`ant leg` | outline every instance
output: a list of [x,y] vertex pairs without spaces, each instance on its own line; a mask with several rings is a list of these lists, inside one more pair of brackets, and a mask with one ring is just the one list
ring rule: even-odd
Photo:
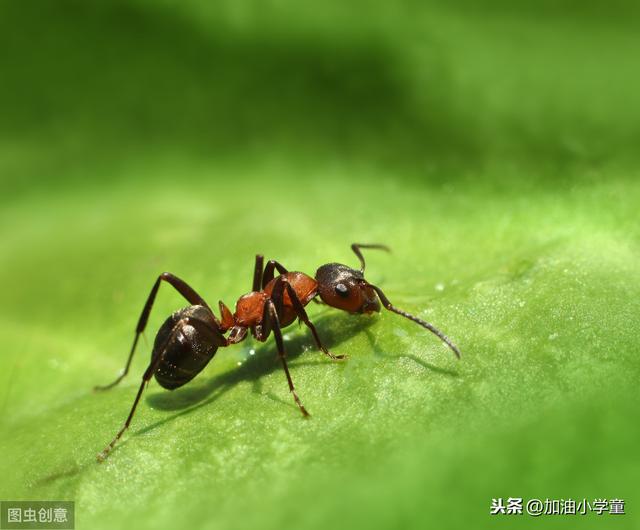
[[262,281],[262,289],[274,278],[274,267],[280,274],[284,274],[288,272],[286,268],[278,262],[274,260],[269,260],[264,270]]
[[168,272],[164,272],[158,276],[155,282],[144,306],[136,328],[134,340],[124,369],[121,373],[112,383],[102,386],[95,386],[94,391],[101,391],[109,389],[116,385],[127,375],[140,334],[144,331],[156,296],[160,285],[161,281],[165,281],[171,285],[186,299],[193,305],[201,305],[208,308],[213,316],[214,321],[218,323],[217,319],[205,301],[185,282],[176,276]]
[[97,459],[100,463],[104,460],[125,431],[129,426],[138,404],[143,391],[164,357],[165,354],[172,342],[177,339],[178,334],[184,325],[191,319],[187,317],[182,319],[175,324],[171,332],[167,338],[164,344],[160,354],[153,358],[143,375],[141,383],[129,414],[124,424],[113,439],[105,448],[102,452],[97,455]]
[[[284,285],[291,300],[295,311],[299,319],[302,320],[311,331],[318,347],[322,352],[333,360],[342,360],[346,358],[346,355],[335,355],[329,352],[321,342],[316,329],[312,322],[309,319],[304,307],[298,297],[297,294],[289,282],[284,277],[281,283]],[[281,292],[276,293],[276,290],[281,291],[275,287],[273,295],[273,299],[277,296],[281,296]]]
[[355,253],[359,260],[361,265],[360,272],[364,274],[365,266],[365,261],[363,256],[360,250],[361,248],[374,249],[378,249],[383,250],[390,253],[390,249],[388,246],[381,244],[365,244],[353,243],[351,246],[352,251]]
[[[255,260],[254,272],[252,288],[253,292],[261,291],[262,280],[263,276],[264,257],[260,254],[257,254]],[[255,326],[251,326],[251,333],[255,338],[256,334]],[[246,329],[245,334],[246,336]]]
[[286,355],[280,325],[279,319],[274,302],[269,298],[265,303],[263,313],[263,325],[261,338],[266,339],[270,330],[273,330],[279,356],[283,366],[288,383],[290,391],[293,395],[295,401],[304,416],[309,416],[309,414],[301,402],[295,391],[294,385],[290,374],[286,360]]
[[264,259],[263,255],[257,254],[255,260],[255,266],[253,280],[252,291],[260,291],[261,287],[263,272],[263,265]]
[[229,335],[226,340],[228,345],[235,344],[241,342],[246,338],[247,334],[247,328],[238,326],[232,327]]

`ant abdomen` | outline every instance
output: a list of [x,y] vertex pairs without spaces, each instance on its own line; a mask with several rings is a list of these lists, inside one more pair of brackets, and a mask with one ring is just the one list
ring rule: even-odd
[[219,331],[209,309],[199,305],[193,305],[182,309],[175,312],[163,323],[156,336],[152,353],[152,360],[165,351],[164,356],[160,362],[154,374],[156,380],[163,388],[171,390],[181,387],[192,379],[205,367],[215,354],[218,348],[226,344],[225,339]]

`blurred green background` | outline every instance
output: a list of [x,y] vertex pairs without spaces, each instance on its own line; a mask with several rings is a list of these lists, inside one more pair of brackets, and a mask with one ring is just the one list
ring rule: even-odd
[[[0,382],[0,499],[76,500],[76,528],[267,528],[475,528],[494,527],[639,528],[638,322],[640,315],[640,154],[639,3],[631,1],[484,1],[370,3],[329,1],[312,7],[289,1],[117,0],[0,1],[0,273],[2,278]],[[98,466],[94,457],[114,435],[129,411],[158,326],[184,300],[164,286],[129,377],[109,393],[92,394],[92,385],[110,381],[123,366],[139,313],[156,275],[166,269],[185,279],[211,303],[232,303],[250,288],[254,254],[258,252],[308,274],[327,261],[357,264],[348,247],[352,241],[388,243],[394,254],[368,252],[368,276],[399,306],[433,322],[461,346],[461,362],[428,332],[390,313],[358,318],[312,304],[308,311],[332,352],[350,354],[347,363],[332,363],[316,350],[305,328],[289,327],[286,336],[292,376],[312,419],[303,420],[292,401],[271,340],[225,348],[192,384],[170,393],[151,382],[127,434],[106,462]],[[626,516],[489,516],[490,501],[495,497],[625,499]]]

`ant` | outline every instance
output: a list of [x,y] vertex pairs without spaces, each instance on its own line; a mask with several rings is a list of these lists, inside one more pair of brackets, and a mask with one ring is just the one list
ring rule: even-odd
[[[353,243],[351,248],[360,261],[360,269],[356,270],[342,264],[330,263],[317,268],[315,279],[302,272],[290,272],[275,260],[268,261],[265,267],[263,255],[256,255],[252,291],[238,298],[234,314],[221,300],[219,306],[221,318],[217,318],[204,299],[185,282],[169,272],[164,272],[156,279],[139,318],[133,343],[124,369],[112,384],[97,386],[93,390],[107,390],[116,385],[127,375],[139,337],[144,330],[161,282],[166,282],[175,288],[191,305],[175,312],[162,324],[155,339],[149,364],[142,377],[142,381],[126,421],[114,438],[97,457],[98,461],[103,461],[130,424],[144,388],[153,376],[163,388],[171,390],[183,386],[196,376],[212,359],[218,348],[241,342],[249,333],[259,341],[264,343],[273,331],[277,349],[292,395],[303,416],[310,416],[296,393],[287,364],[281,329],[298,319],[309,328],[319,349],[333,360],[344,360],[346,355],[332,355],[322,343],[304,308],[312,300],[355,314],[380,312],[380,303],[388,310],[407,318],[437,335],[460,359],[460,351],[450,339],[431,324],[392,305],[381,289],[364,278],[365,262],[361,249],[377,249],[390,251],[386,245]],[[280,275],[273,277],[276,270]]]

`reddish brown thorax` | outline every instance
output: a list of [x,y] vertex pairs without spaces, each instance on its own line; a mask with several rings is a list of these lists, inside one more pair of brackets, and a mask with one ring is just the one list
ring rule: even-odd
[[239,298],[236,304],[236,309],[234,315],[234,321],[236,325],[247,327],[253,326],[261,321],[265,303],[268,298],[267,294],[264,292],[255,292],[255,291],[244,295]]
[[[317,290],[317,284],[316,280],[302,272],[288,272],[281,275],[283,276],[292,286],[303,306],[307,304],[316,294]],[[273,289],[278,278],[274,278],[264,287],[264,292],[271,296]],[[285,289],[283,299],[285,306],[292,307],[291,299],[287,291]]]
[[[265,303],[272,295],[278,276],[267,284],[263,291],[253,291],[244,295],[238,300],[233,318],[235,325],[246,327],[259,325],[262,321]],[[317,293],[317,282],[311,277],[301,272],[288,272],[281,275],[291,285],[302,305],[305,306]],[[296,314],[290,296],[285,288],[283,296],[283,312],[280,316],[280,323],[282,327],[289,325],[295,320]]]

